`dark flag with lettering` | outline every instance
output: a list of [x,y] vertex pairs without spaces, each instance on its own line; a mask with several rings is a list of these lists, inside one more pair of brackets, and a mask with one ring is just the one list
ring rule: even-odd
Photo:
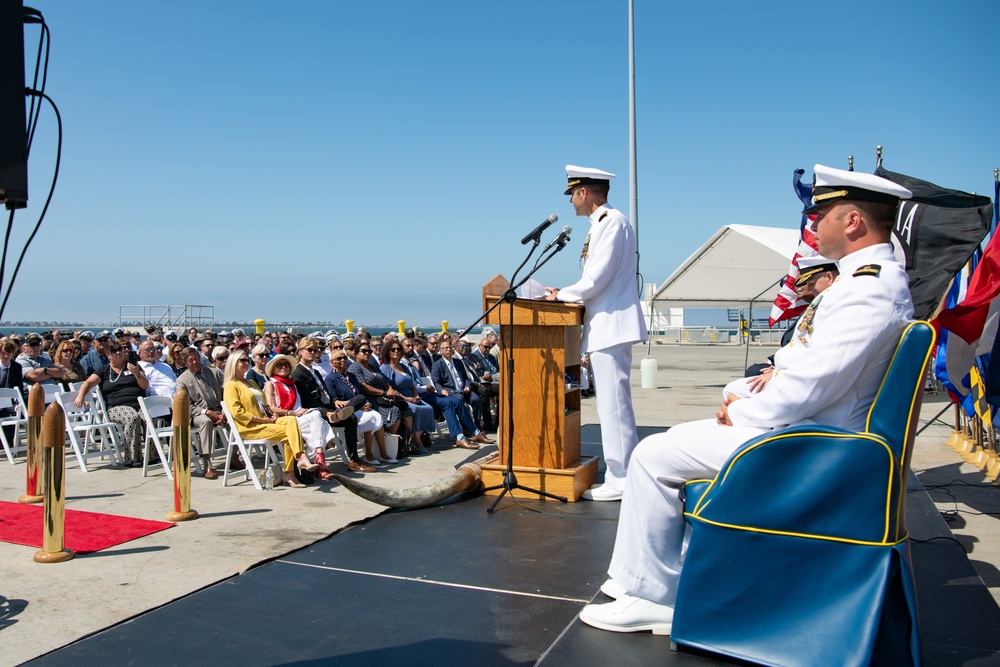
[[904,256],[916,318],[925,320],[933,314],[957,272],[963,267],[989,231],[993,211],[990,198],[950,189],[942,188],[929,182],[889,171],[879,165],[875,174],[905,187],[913,193],[913,198],[902,202],[899,208],[894,233],[894,245],[898,244]]

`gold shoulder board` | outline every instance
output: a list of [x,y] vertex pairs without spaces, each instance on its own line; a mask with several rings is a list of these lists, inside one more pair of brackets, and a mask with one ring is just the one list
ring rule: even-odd
[[881,270],[881,266],[876,264],[869,264],[860,267],[853,273],[853,277],[866,276],[873,276],[878,277]]

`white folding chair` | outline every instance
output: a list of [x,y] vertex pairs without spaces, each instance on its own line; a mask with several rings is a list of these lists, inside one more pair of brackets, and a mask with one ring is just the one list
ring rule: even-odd
[[344,427],[332,427],[333,438],[332,438],[331,442],[340,456],[343,463],[347,465],[349,461],[345,431]]
[[262,470],[266,470],[268,466],[278,464],[279,460],[275,447],[278,443],[264,439],[244,440],[240,434],[227,406],[223,404],[222,408],[229,430],[229,434],[225,467],[223,477],[223,486],[227,486],[230,473],[230,464],[233,459],[233,455],[239,452],[245,462],[245,469],[241,471],[234,471],[233,474],[237,476],[241,475],[251,480],[258,491],[264,489],[252,462],[252,454],[263,455],[264,461]]
[[67,435],[81,469],[88,473],[86,459],[109,457],[113,467],[118,467],[120,459],[119,442],[119,427],[115,423],[98,421],[94,408],[97,392],[93,390],[87,394],[84,407],[77,407],[74,402],[77,393],[69,392],[55,394],[55,399],[65,413]]
[[[144,449],[142,475],[147,476],[151,452],[155,449],[168,479],[173,480],[172,462],[173,448],[173,424],[166,424],[165,417],[171,413],[173,398],[166,396],[139,397],[140,411],[144,419],[146,434],[144,444]],[[198,473],[202,474],[202,467],[197,456],[193,455],[191,459]],[[193,453],[197,451],[192,437],[191,445]]]
[[[0,409],[11,408],[15,414],[0,418],[0,441],[9,462],[14,465],[14,455],[26,449],[26,444],[21,445],[21,434],[26,426],[26,409],[24,399],[19,389],[15,388],[0,388]],[[4,427],[14,427],[13,438],[9,440]]]
[[55,401],[55,396],[63,391],[62,385],[58,383],[54,383],[50,384],[42,384],[45,395],[44,401],[46,406]]

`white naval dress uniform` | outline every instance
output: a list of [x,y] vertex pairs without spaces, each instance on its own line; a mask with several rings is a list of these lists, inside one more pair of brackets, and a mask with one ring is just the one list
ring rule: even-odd
[[582,303],[585,307],[582,349],[590,355],[597,393],[596,401],[601,427],[603,452],[606,465],[605,486],[623,491],[631,453],[638,443],[629,382],[633,344],[646,340],[648,334],[643,318],[636,285],[637,249],[635,233],[626,217],[619,211],[606,204],[595,210],[589,217],[591,225],[588,248],[581,278],[576,284],[558,290],[557,298],[563,302]]
[[776,375],[760,393],[731,404],[727,411],[734,426],[719,426],[714,419],[681,424],[643,440],[634,452],[620,512],[618,531],[609,575],[633,595],[661,604],[673,605],[683,561],[685,524],[679,490],[686,480],[714,477],[735,449],[754,436],[787,426],[815,423],[863,431],[867,412],[877,392],[901,332],[913,313],[905,270],[895,261],[890,244],[880,244],[854,252],[839,261],[840,276],[816,304],[811,322],[801,318],[793,341],[775,354]]

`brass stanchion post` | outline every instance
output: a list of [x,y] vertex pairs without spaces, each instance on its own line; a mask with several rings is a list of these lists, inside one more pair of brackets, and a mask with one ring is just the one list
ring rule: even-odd
[[946,444],[948,446],[958,451],[958,444],[961,440],[962,436],[961,416],[960,414],[961,408],[957,403],[953,403],[955,414],[955,426],[954,430]]
[[198,512],[191,509],[191,489],[190,466],[191,462],[190,401],[187,393],[183,388],[176,392],[173,402],[172,424],[173,428],[174,494],[174,511],[167,514],[167,520],[176,522],[192,520],[198,518]]
[[65,499],[65,418],[63,409],[56,403],[52,403],[45,411],[42,420],[42,441],[44,484],[43,530],[43,542],[42,549],[36,552],[33,558],[36,563],[55,563],[67,561],[74,557],[74,553],[64,547]]
[[26,463],[26,492],[18,498],[18,503],[42,503],[45,497],[39,493],[40,472],[42,456],[42,439],[41,435],[42,427],[42,420],[45,409],[44,390],[42,386],[37,383],[30,388],[28,396],[26,428],[27,440]]

